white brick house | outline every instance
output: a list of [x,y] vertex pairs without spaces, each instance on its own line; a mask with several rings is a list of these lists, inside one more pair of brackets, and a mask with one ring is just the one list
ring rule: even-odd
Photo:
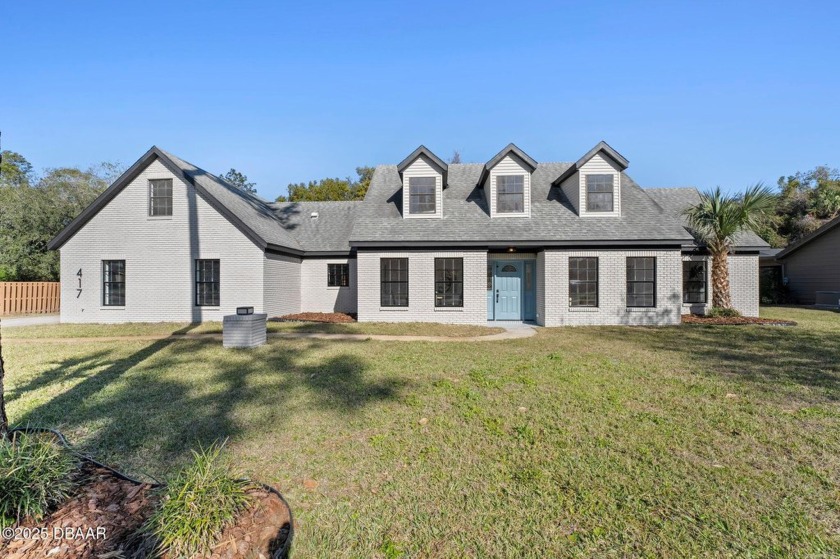
[[[489,321],[533,321],[544,326],[622,324],[677,324],[682,313],[704,313],[711,298],[709,255],[687,230],[680,212],[699,199],[696,189],[641,189],[625,172],[629,162],[603,141],[574,163],[538,163],[512,143],[484,164],[447,164],[422,145],[398,165],[377,166],[365,201],[270,204],[154,146],[51,242],[50,248],[61,250],[62,322],[214,321],[244,305],[274,316],[302,312],[344,312],[358,315],[360,321],[416,321],[479,324]],[[739,236],[730,263],[733,306],[749,317],[758,314],[758,250],[768,245],[751,232]]]

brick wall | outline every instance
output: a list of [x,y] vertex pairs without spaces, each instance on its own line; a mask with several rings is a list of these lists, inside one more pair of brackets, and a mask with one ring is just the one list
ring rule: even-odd
[[[357,313],[357,274],[355,258],[307,258],[303,260],[301,271],[301,312],[334,312]],[[328,264],[349,264],[349,287],[328,287]]]
[[759,313],[759,268],[757,255],[729,255],[730,291],[732,301],[732,306],[744,316],[757,317]]
[[[486,324],[487,318],[486,287],[487,253],[482,250],[435,251],[388,251],[384,252],[360,250],[357,255],[358,321],[406,322],[410,321],[471,324]],[[464,306],[460,308],[436,308],[434,292],[434,259],[441,257],[460,257],[464,259]],[[409,307],[380,307],[380,258],[409,258]]]
[[[538,282],[538,323],[546,326],[626,324],[631,325],[658,325],[679,324],[682,307],[682,267],[681,251],[675,250],[597,250],[592,251],[570,250],[547,250],[538,257],[538,278],[540,267],[544,270],[544,289],[542,294]],[[656,258],[656,308],[626,308],[626,258],[631,256],[650,256]],[[569,256],[593,256],[599,258],[599,295],[597,308],[569,307]]]
[[[221,319],[223,315],[234,313],[237,306],[254,306],[256,313],[264,310],[264,252],[197,194],[192,186],[184,183],[156,159],[145,169],[61,248],[61,321],[73,323],[92,322],[108,323],[173,321],[180,322],[196,322]],[[220,259],[220,307],[195,307],[194,260],[198,259]],[[125,260],[125,305],[120,307],[103,306],[103,260]],[[149,217],[148,180],[173,179],[173,216]]]

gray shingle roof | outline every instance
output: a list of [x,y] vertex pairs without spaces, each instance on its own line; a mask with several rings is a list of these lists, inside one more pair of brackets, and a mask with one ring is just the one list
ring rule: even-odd
[[[350,250],[349,239],[353,228],[355,216],[362,202],[358,201],[330,201],[328,202],[292,202],[271,204],[272,209],[284,228],[293,234],[305,252],[334,252]],[[318,218],[312,218],[313,212],[317,212]]]
[[[654,188],[644,189],[649,196],[667,212],[677,217],[687,229],[687,221],[682,214],[684,210],[700,201],[700,195],[696,188],[690,187],[680,187],[678,188]],[[735,246],[746,248],[769,247],[769,244],[752,231],[744,231],[735,236]]]
[[350,244],[380,244],[455,242],[498,244],[521,242],[543,242],[547,244],[626,243],[652,241],[691,242],[692,238],[675,215],[666,212],[626,175],[622,174],[622,217],[579,217],[559,188],[551,187],[551,183],[572,164],[568,163],[540,163],[531,177],[531,218],[504,217],[490,218],[484,191],[476,186],[483,168],[482,164],[449,164],[449,187],[443,193],[443,217],[439,219],[402,219],[401,214],[401,184],[396,165],[377,166],[364,203],[359,210]]
[[193,184],[201,187],[267,244],[294,250],[303,250],[295,235],[285,227],[274,211],[270,203],[255,195],[239,189],[216,176],[164,150],[160,150],[185,176]]

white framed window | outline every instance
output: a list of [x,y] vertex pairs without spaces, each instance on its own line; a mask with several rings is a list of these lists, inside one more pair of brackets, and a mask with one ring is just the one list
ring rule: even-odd
[[409,214],[436,214],[436,187],[437,181],[435,177],[409,177]]
[[608,174],[588,174],[586,177],[586,207],[588,212],[614,212],[614,175]]
[[496,177],[496,211],[499,213],[523,213],[525,210],[524,175],[500,175]]

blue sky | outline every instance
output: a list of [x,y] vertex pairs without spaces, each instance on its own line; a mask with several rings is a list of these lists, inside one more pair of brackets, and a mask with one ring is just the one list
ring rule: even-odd
[[154,143],[214,173],[235,167],[257,182],[259,194],[272,199],[290,182],[352,174],[357,165],[398,162],[421,142],[444,158],[458,148],[465,161],[484,162],[511,140],[539,161],[571,161],[603,138],[631,161],[628,171],[641,185],[741,189],[760,180],[773,184],[779,176],[825,164],[840,168],[840,2],[631,3],[602,1],[541,3],[371,2],[6,2],[0,13],[0,48],[4,63],[0,107],[3,148],[21,152],[38,168],[115,161],[131,164]]

